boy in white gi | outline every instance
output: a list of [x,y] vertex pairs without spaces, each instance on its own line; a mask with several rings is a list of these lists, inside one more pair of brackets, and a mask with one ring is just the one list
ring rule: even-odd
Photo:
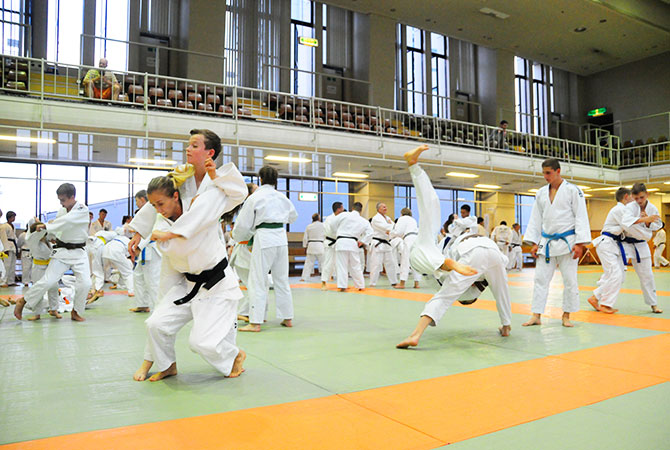
[[623,225],[628,228],[624,231],[624,246],[627,256],[631,261],[639,280],[645,303],[650,306],[653,313],[663,313],[658,306],[655,282],[652,270],[652,263],[651,252],[647,241],[651,239],[653,231],[660,230],[663,226],[658,209],[648,199],[648,193],[643,183],[637,183],[632,186],[631,192],[635,201],[627,205],[623,220]]
[[[129,311],[139,313],[150,312],[156,303],[159,286],[161,262],[161,256],[157,249],[155,241],[148,239],[142,239],[139,244],[137,250],[138,250],[134,256],[135,262],[133,277],[135,296],[135,307],[129,309]],[[148,199],[146,190],[140,190],[135,195],[135,202],[138,210],[148,203]],[[125,229],[130,230],[130,224]]]
[[532,306],[532,317],[523,326],[541,325],[541,316],[544,312],[550,283],[557,265],[559,268],[564,282],[562,323],[566,328],[575,326],[569,321],[570,313],[578,311],[580,306],[577,278],[578,263],[591,239],[590,228],[584,195],[580,188],[562,179],[559,160],[551,158],[542,162],[543,175],[548,184],[538,190],[524,239],[534,244],[531,249],[531,254],[536,260]]
[[398,264],[392,249],[390,241],[390,234],[393,228],[394,224],[393,220],[385,214],[388,209],[385,203],[379,202],[376,206],[377,213],[372,219],[370,223],[373,230],[373,235],[368,259],[370,278],[370,286],[375,287],[383,266],[391,285],[394,286],[397,282],[397,276]]
[[[32,278],[34,283],[40,280],[45,275],[51,256],[53,250],[50,244],[46,239],[46,229],[45,225],[39,222],[34,222],[30,226],[25,239],[25,245],[33,256],[33,265]],[[58,307],[60,298],[57,281],[54,285],[49,288],[47,292],[48,304],[48,314],[53,317],[60,319],[63,317],[58,313]],[[39,320],[41,311],[37,314],[28,318],[29,321]]]
[[522,239],[520,230],[520,226],[518,223],[514,223],[512,227],[512,238],[510,244],[509,257],[508,255],[509,261],[508,270],[517,270],[521,271],[523,268]]
[[[398,237],[402,240],[399,245],[400,261],[400,269],[399,282],[394,287],[398,289],[404,289],[409,276],[410,266],[410,252],[418,235],[418,225],[416,220],[412,216],[412,211],[408,208],[401,209],[401,215],[396,222],[393,230],[391,234],[393,238]],[[414,283],[414,288],[418,288],[422,275],[412,268]]]
[[36,312],[41,311],[41,304],[47,291],[56,284],[67,270],[71,269],[76,279],[74,302],[74,307],[71,313],[72,320],[79,321],[86,320],[82,317],[85,307],[86,297],[91,284],[89,261],[85,249],[88,233],[89,215],[87,206],[78,202],[75,197],[76,191],[75,186],[69,183],[64,183],[55,191],[62,206],[53,222],[46,224],[46,232],[55,239],[54,251],[49,262],[44,276],[27,291],[24,297],[19,298],[16,303],[14,314],[17,319],[22,320],[22,311],[25,306]]
[[[128,246],[130,240],[126,236],[120,235],[116,235],[112,240],[107,242],[102,252],[103,266],[107,265],[118,271],[120,275],[118,284],[121,289],[127,289],[129,297],[134,297],[133,265],[129,259],[130,256]],[[138,250],[141,248],[138,245]]]
[[227,377],[238,377],[242,372],[245,353],[236,346],[237,321],[236,316],[238,301],[242,296],[237,280],[229,266],[224,242],[221,238],[220,216],[244,200],[247,190],[243,177],[232,163],[225,164],[217,171],[212,160],[207,166],[208,177],[220,188],[206,190],[193,198],[187,214],[183,209],[175,178],[169,175],[155,178],[150,182],[147,190],[150,203],[160,214],[150,239],[157,241],[159,250],[163,255],[164,264],[173,270],[172,285],[146,322],[148,343],[142,365],[134,375],[134,380],[143,381],[152,367],[159,371],[148,379],[154,382],[177,373],[175,346],[176,334],[187,322],[194,321],[189,338],[190,348]]
[[117,235],[115,231],[110,231],[102,230],[97,232],[93,235],[88,237],[86,248],[90,262],[92,283],[92,289],[88,296],[87,304],[91,304],[104,295],[103,289],[105,280],[105,263],[103,258],[103,254],[107,243],[111,242]]
[[32,276],[32,258],[30,250],[26,244],[26,239],[31,225],[36,222],[34,218],[27,223],[27,230],[19,234],[17,238],[17,246],[20,252],[21,266],[22,273],[21,278],[22,283],[27,287],[32,281],[31,274]]
[[245,202],[240,211],[232,232],[233,239],[237,241],[250,241],[253,237],[248,289],[248,296],[250,304],[249,319],[250,323],[239,331],[260,332],[265,316],[269,286],[267,274],[271,271],[274,287],[277,314],[282,326],[292,327],[293,311],[293,304],[288,275],[288,243],[285,225],[292,223],[297,219],[297,212],[291,201],[283,194],[275,190],[278,174],[277,170],[269,166],[265,166],[258,172],[262,184]]
[[362,205],[360,202],[355,202],[351,212],[339,214],[333,222],[333,226],[336,236],[335,248],[336,260],[337,286],[340,291],[345,291],[348,285],[349,273],[353,279],[354,287],[360,290],[365,289],[360,248],[364,245],[370,245],[374,233],[369,221],[361,217]]
[[653,243],[655,247],[654,252],[654,267],[658,268],[661,266],[668,266],[670,263],[667,259],[663,257],[663,253],[665,249],[666,245],[666,231],[662,228],[656,232],[653,239]]
[[475,233],[467,232],[459,235],[450,246],[450,257],[445,258],[435,241],[440,225],[440,201],[428,176],[418,164],[419,155],[429,147],[423,145],[403,155],[407,162],[417,196],[421,221],[417,239],[412,248],[411,255],[411,266],[423,273],[433,274],[439,278],[443,278],[443,283],[441,288],[426,305],[415,329],[408,338],[398,344],[396,348],[407,348],[411,346],[417,346],[421,337],[428,326],[435,326],[445,314],[448,308],[482,276],[488,281],[494,295],[502,325],[499,330],[503,336],[508,336],[511,329],[511,309],[505,267],[508,261],[500,252],[494,242]]
[[303,235],[303,245],[306,249],[306,257],[302,274],[301,281],[304,281],[312,275],[314,267],[314,262],[318,260],[319,270],[323,272],[324,254],[325,227],[318,214],[313,214],[312,218],[313,222],[307,226]]
[[505,256],[509,256],[509,249],[512,237],[512,231],[507,225],[507,221],[501,221],[499,226],[495,227],[491,234],[491,239],[497,244],[499,249]]
[[15,272],[17,255],[19,251],[14,227],[13,223],[16,218],[16,213],[12,211],[8,211],[6,214],[6,222],[0,225],[0,241],[2,242],[6,256],[2,261],[4,264],[4,277],[0,281],[1,287],[7,287],[10,285],[16,285],[16,276]]
[[333,226],[337,216],[345,211],[342,202],[334,202],[331,206],[333,213],[327,217],[324,222],[324,232],[325,236],[324,247],[324,263],[321,272],[321,290],[327,290],[327,282],[329,282],[332,275],[335,274],[336,260],[335,247],[336,237],[336,230]]

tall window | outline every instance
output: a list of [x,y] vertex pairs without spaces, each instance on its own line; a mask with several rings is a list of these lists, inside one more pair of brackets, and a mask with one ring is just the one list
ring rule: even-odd
[[520,224],[520,230],[522,235],[525,234],[526,229],[531,216],[532,208],[535,200],[535,196],[516,194],[515,197],[516,222]]
[[291,71],[291,85],[292,93],[304,96],[314,96],[314,77],[313,72],[315,68],[315,48],[310,46],[301,44],[300,37],[315,38],[314,3],[310,0],[291,0],[291,67],[296,70]]
[[553,72],[551,67],[515,56],[515,110],[517,125],[517,130],[538,135],[548,135],[548,115],[553,109]]
[[56,61],[66,64],[80,64],[81,36],[83,32],[83,22],[84,0],[48,0],[47,37],[47,59],[51,61]]
[[[127,41],[129,33],[129,0],[97,0],[96,13],[96,36],[123,41]],[[102,56],[108,59],[108,67],[113,70],[127,70],[128,44],[121,42],[117,42],[104,39],[96,39],[95,44],[95,57],[96,63]]]
[[432,107],[432,112],[433,116],[444,118],[450,118],[450,113],[449,100],[446,98],[449,94],[449,77],[448,54],[448,41],[447,37],[436,33],[431,33],[431,61]]
[[532,132],[531,125],[531,100],[528,67],[527,61],[519,57],[515,57],[515,110],[517,129],[519,131],[528,133]]
[[16,212],[17,216],[15,225],[18,229],[24,227],[31,218],[35,216],[37,209],[36,200],[37,198],[36,193],[37,165],[25,163],[0,162],[0,196],[0,203],[3,208],[3,214],[10,210]]
[[30,22],[24,9],[25,0],[0,0],[0,18],[4,21],[1,25],[0,33],[1,43],[0,50],[2,54],[21,56],[28,56],[28,44],[29,40],[27,24]]
[[322,6],[322,40],[319,44],[322,54],[322,64],[327,66],[327,11],[328,7],[325,3]]
[[406,56],[407,72],[406,76],[407,104],[407,111],[412,113],[425,114],[425,109],[424,93],[425,91],[425,74],[424,33],[422,30],[407,25],[406,30]]

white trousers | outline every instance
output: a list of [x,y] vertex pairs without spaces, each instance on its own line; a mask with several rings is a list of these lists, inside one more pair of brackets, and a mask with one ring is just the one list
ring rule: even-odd
[[329,282],[332,275],[336,272],[335,268],[336,254],[334,246],[325,245],[324,250],[324,255],[323,259],[324,261],[323,265],[320,270],[321,274],[321,282]]
[[100,290],[103,288],[105,280],[105,273],[103,260],[102,256],[104,248],[104,245],[99,245],[98,247],[94,247],[89,253],[91,269],[92,283],[95,290]]
[[441,288],[426,305],[421,315],[430,317],[433,321],[432,326],[436,325],[444,315],[449,307],[483,275],[487,281],[496,301],[497,309],[502,325],[511,325],[511,307],[506,270],[507,258],[494,249],[480,247],[476,247],[461,257],[458,262],[471,266],[477,270],[477,274],[470,276],[461,275],[454,271],[447,272]]
[[133,269],[132,264],[129,259],[122,254],[120,255],[115,252],[110,252],[103,257],[104,264],[108,264],[114,269],[118,270],[120,277],[118,283],[120,289],[126,289],[129,294],[134,294],[134,290]]
[[564,255],[550,257],[550,262],[546,264],[544,255],[538,255],[536,263],[532,304],[532,313],[537,314],[543,314],[545,310],[548,294],[549,287],[557,265],[562,275],[564,285],[562,311],[569,313],[578,311],[580,304],[577,278],[578,260],[572,258],[572,252]]
[[83,315],[85,309],[86,297],[91,284],[89,261],[84,250],[69,250],[68,253],[78,252],[82,255],[78,258],[68,258],[67,262],[66,260],[52,258],[49,263],[45,272],[41,279],[35,283],[28,289],[24,295],[28,308],[36,312],[42,311],[44,296],[52,286],[56,286],[59,281],[68,269],[72,270],[76,279],[75,286],[74,301],[73,299],[74,309],[78,314]]
[[10,251],[5,248],[5,252],[8,256],[2,260],[4,264],[4,269],[5,274],[3,279],[1,280],[0,284],[12,284],[16,282],[16,252],[12,250]]
[[400,255],[400,266],[399,281],[407,281],[409,277],[409,273],[411,268],[412,271],[414,282],[418,282],[422,281],[422,274],[415,270],[410,267],[410,251],[416,240],[416,236],[412,235],[404,238],[404,242],[400,244],[401,248]]
[[234,360],[240,350],[236,345],[237,323],[236,312],[240,294],[238,289],[229,290],[213,288],[209,291],[203,288],[189,303],[175,306],[174,301],[186,295],[195,284],[182,279],[160,302],[152,314],[145,322],[147,330],[147,343],[144,360],[153,361],[155,370],[163,371],[176,361],[175,342],[178,331],[193,319],[193,326],[189,336],[189,346],[192,351],[198,354],[215,368],[226,376],[230,374]]
[[363,289],[365,286],[359,250],[336,250],[337,286],[338,288],[343,289],[348,287],[348,279],[350,274],[357,289]]
[[161,263],[161,259],[154,255],[154,259],[147,260],[144,264],[138,263],[133,272],[133,277],[135,297],[134,298],[136,306],[144,308],[145,307],[153,309],[156,303],[159,287]]
[[[60,298],[58,286],[58,281],[56,284],[49,288],[47,292],[47,309],[50,311],[58,310],[59,302]],[[35,283],[44,277],[48,266],[35,264],[32,270],[31,274],[33,283]],[[43,308],[41,311],[34,311],[39,314],[45,312]]]
[[652,269],[652,258],[648,257],[642,258],[639,264],[634,254],[630,258],[635,271],[639,279],[644,300],[647,305],[653,306],[657,305],[657,298],[655,281]]
[[[398,263],[392,250],[387,244],[382,243],[377,246],[378,242],[373,239],[369,258],[370,285],[375,286],[379,277],[383,266],[386,272],[386,274],[391,284],[396,284],[398,280],[397,274],[398,268]],[[381,246],[385,246],[385,250],[381,250]]]
[[654,263],[654,267],[659,268],[662,264],[662,266],[666,266],[670,264],[670,263],[667,259],[663,257],[663,252],[666,246],[666,244],[662,244],[655,248],[653,257]]
[[248,296],[250,304],[249,317],[251,324],[262,324],[265,318],[268,295],[268,272],[272,272],[276,305],[276,315],[279,320],[293,319],[294,315],[292,295],[289,283],[288,272],[288,245],[265,248],[256,245],[253,246],[249,271]]
[[621,287],[625,279],[625,268],[620,250],[617,244],[610,237],[606,237],[596,246],[596,251],[601,263],[603,270],[603,274],[597,283],[597,287],[594,291],[594,295],[600,304],[605,306],[614,307],[619,295]]
[[323,272],[324,254],[307,254],[304,265],[301,278],[304,279],[310,278],[314,270],[314,265],[315,261],[318,261],[319,270]]
[[522,246],[513,246],[510,251],[508,257],[509,261],[508,270],[516,269],[523,270],[523,261]]
[[32,256],[29,256],[29,252],[22,252],[21,258],[22,274],[22,284],[27,285],[33,281],[32,273],[33,261]]
[[509,246],[505,243],[496,242],[496,244],[501,252],[502,253],[503,253],[507,258],[509,254]]

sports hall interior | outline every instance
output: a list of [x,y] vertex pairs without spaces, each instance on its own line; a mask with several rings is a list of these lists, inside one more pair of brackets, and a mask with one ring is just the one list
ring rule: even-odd
[[[545,184],[540,163],[547,158],[560,159],[562,176],[585,192],[592,237],[598,237],[618,187],[644,183],[667,228],[670,218],[670,5],[667,0],[564,0],[548,2],[484,0],[326,0],[0,0],[0,210],[17,212],[15,228],[21,231],[33,216],[49,221],[59,209],[55,189],[69,181],[96,217],[103,207],[114,228],[135,211],[134,193],[185,161],[190,129],[211,129],[222,138],[223,150],[216,163],[234,162],[248,181],[258,182],[257,171],[266,164],[279,170],[278,190],[286,193],[300,215],[288,228],[291,283],[296,314],[293,329],[278,326],[271,291],[269,320],[261,333],[239,333],[236,343],[249,354],[244,375],[228,380],[188,349],[188,325],[176,339],[180,375],[154,383],[133,381],[145,344],[145,315],[127,312],[134,302],[122,291],[105,288],[105,296],[88,309],[84,324],[65,320],[17,321],[8,307],[0,311],[0,449],[430,449],[447,447],[457,449],[662,449],[670,446],[670,267],[653,268],[661,314],[652,314],[643,301],[639,280],[630,264],[614,315],[595,312],[587,302],[603,271],[591,246],[578,267],[581,310],[573,315],[574,329],[561,327],[562,279],[555,274],[542,326],[524,328],[532,298],[534,261],[524,243],[524,269],[508,273],[513,315],[511,336],[500,337],[494,298],[487,289],[473,305],[452,307],[438,326],[428,330],[418,349],[398,350],[394,346],[412,330],[424,305],[440,287],[427,277],[418,288],[394,289],[386,278],[362,291],[321,290],[318,272],[304,282],[299,281],[305,255],[301,237],[313,214],[330,215],[332,202],[363,203],[363,217],[372,218],[377,202],[384,202],[392,219],[409,207],[418,221],[416,195],[402,154],[423,143],[431,147],[420,160],[440,196],[442,221],[468,203],[489,231],[502,221],[527,227],[536,190]],[[120,89],[110,98],[86,96],[83,79],[105,57]],[[0,288],[0,295],[20,296],[24,285]]]

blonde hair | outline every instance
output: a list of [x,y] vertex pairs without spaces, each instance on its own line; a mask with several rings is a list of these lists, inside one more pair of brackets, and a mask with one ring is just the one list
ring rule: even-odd
[[188,178],[192,177],[195,173],[195,167],[191,164],[187,163],[182,165],[177,166],[173,171],[168,173],[167,177],[171,178],[174,182],[175,188],[178,189]]

